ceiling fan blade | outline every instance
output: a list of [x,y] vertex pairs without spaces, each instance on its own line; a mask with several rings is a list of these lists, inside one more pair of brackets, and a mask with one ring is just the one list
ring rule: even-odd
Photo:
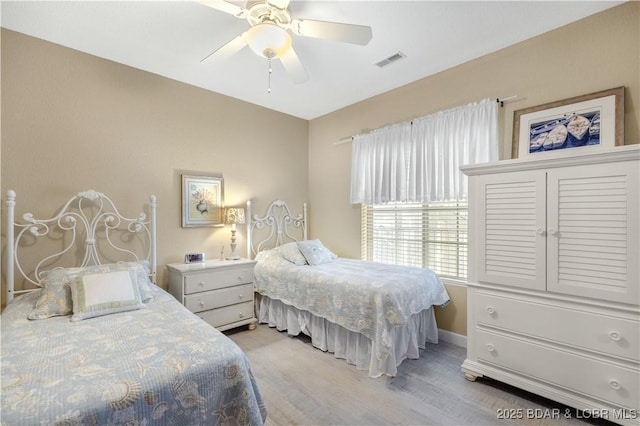
[[294,48],[290,48],[286,54],[279,58],[283,66],[291,78],[295,83],[302,83],[308,80],[308,76],[307,72],[299,58],[293,49]]
[[239,18],[245,18],[246,9],[240,7],[234,4],[221,0],[199,0],[198,2],[206,6],[225,12],[235,16]]
[[272,6],[281,10],[287,9],[288,6],[290,2],[290,0],[266,0],[268,4]]
[[358,25],[340,23],[324,21],[304,20],[293,20],[291,26],[293,32],[302,36],[325,39],[361,45],[367,45],[372,38],[372,31],[371,27]]
[[246,31],[230,41],[201,60],[202,63],[214,57],[229,57],[233,55],[239,51],[247,45]]

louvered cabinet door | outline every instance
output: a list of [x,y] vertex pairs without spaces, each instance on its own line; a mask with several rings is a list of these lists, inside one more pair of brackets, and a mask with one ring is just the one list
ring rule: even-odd
[[548,252],[547,275],[547,291],[640,305],[638,287],[638,266],[640,262],[638,245],[639,221],[638,211],[640,184],[637,162],[628,161],[608,164],[597,164],[548,170],[548,185],[547,248]]
[[474,183],[474,202],[478,206],[470,206],[470,210],[478,213],[477,222],[478,232],[471,233],[476,239],[477,266],[475,268],[479,282],[499,284],[545,291],[546,235],[545,211],[546,205],[545,172],[537,170],[486,175],[478,176]]

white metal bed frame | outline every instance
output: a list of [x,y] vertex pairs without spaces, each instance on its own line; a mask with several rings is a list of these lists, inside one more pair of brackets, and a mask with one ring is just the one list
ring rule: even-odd
[[[262,250],[273,248],[282,245],[288,241],[308,240],[307,203],[303,203],[303,211],[296,216],[292,215],[291,211],[285,202],[281,200],[276,200],[269,205],[264,216],[252,215],[252,202],[247,200],[247,258],[252,259]],[[255,243],[253,242],[254,232],[265,229],[269,234]],[[291,233],[298,229],[297,233],[301,233],[301,239]]]
[[[41,287],[41,276],[44,268],[50,268],[49,264],[62,256],[74,247],[84,248],[84,257],[78,266],[99,265],[105,260],[97,244],[97,236],[104,236],[104,240],[109,247],[128,256],[134,261],[147,260],[150,264],[150,280],[156,282],[157,255],[156,250],[156,197],[152,194],[149,200],[150,218],[142,211],[136,219],[123,216],[109,197],[102,193],[92,190],[83,191],[70,198],[53,218],[45,219],[36,219],[32,213],[23,213],[24,223],[18,223],[14,221],[16,194],[13,190],[8,190],[6,202],[7,246],[6,290],[7,304],[18,294],[34,291]],[[37,238],[49,235],[53,228],[71,237],[71,242],[60,250],[45,257],[36,264],[33,272],[25,272],[19,258],[19,250],[23,236],[30,235]],[[148,250],[141,256],[133,251],[114,243],[110,236],[114,231],[145,235],[148,240]],[[37,288],[14,291],[16,269],[22,277]],[[82,241],[76,242],[76,237],[80,232],[87,236],[82,247]]]

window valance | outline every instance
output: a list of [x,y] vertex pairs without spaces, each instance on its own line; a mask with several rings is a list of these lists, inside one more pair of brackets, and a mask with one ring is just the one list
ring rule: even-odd
[[464,165],[498,160],[498,136],[497,105],[495,100],[486,99],[479,102],[425,116],[412,121],[385,127],[366,134],[354,136],[352,148],[351,204],[381,204],[392,202],[418,202],[459,201],[468,199],[466,178],[458,168]]

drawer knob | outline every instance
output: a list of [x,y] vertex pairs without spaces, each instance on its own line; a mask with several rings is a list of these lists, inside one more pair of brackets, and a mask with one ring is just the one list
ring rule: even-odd
[[609,331],[609,336],[611,339],[612,340],[617,342],[618,341],[621,339],[621,335],[617,332],[615,331],[611,331],[610,333]]
[[495,349],[494,345],[489,343],[488,345],[487,343],[487,350],[490,352],[494,352],[495,350]]
[[239,318],[244,318],[244,315],[241,311],[239,314]]
[[203,287],[204,285],[204,281],[203,283],[202,281],[198,283],[198,286]]
[[205,305],[206,304],[202,301],[200,301],[199,304],[200,307],[204,307]]
[[243,280],[243,276],[241,275],[237,277],[238,281],[242,281]]
[[494,308],[492,306],[488,306],[487,309],[487,311],[489,315],[493,315],[495,312]]
[[244,299],[244,297],[241,293],[238,297],[240,298],[238,299]]
[[615,390],[619,390],[621,387],[618,381],[614,379],[613,379],[609,381],[609,383],[610,387]]

